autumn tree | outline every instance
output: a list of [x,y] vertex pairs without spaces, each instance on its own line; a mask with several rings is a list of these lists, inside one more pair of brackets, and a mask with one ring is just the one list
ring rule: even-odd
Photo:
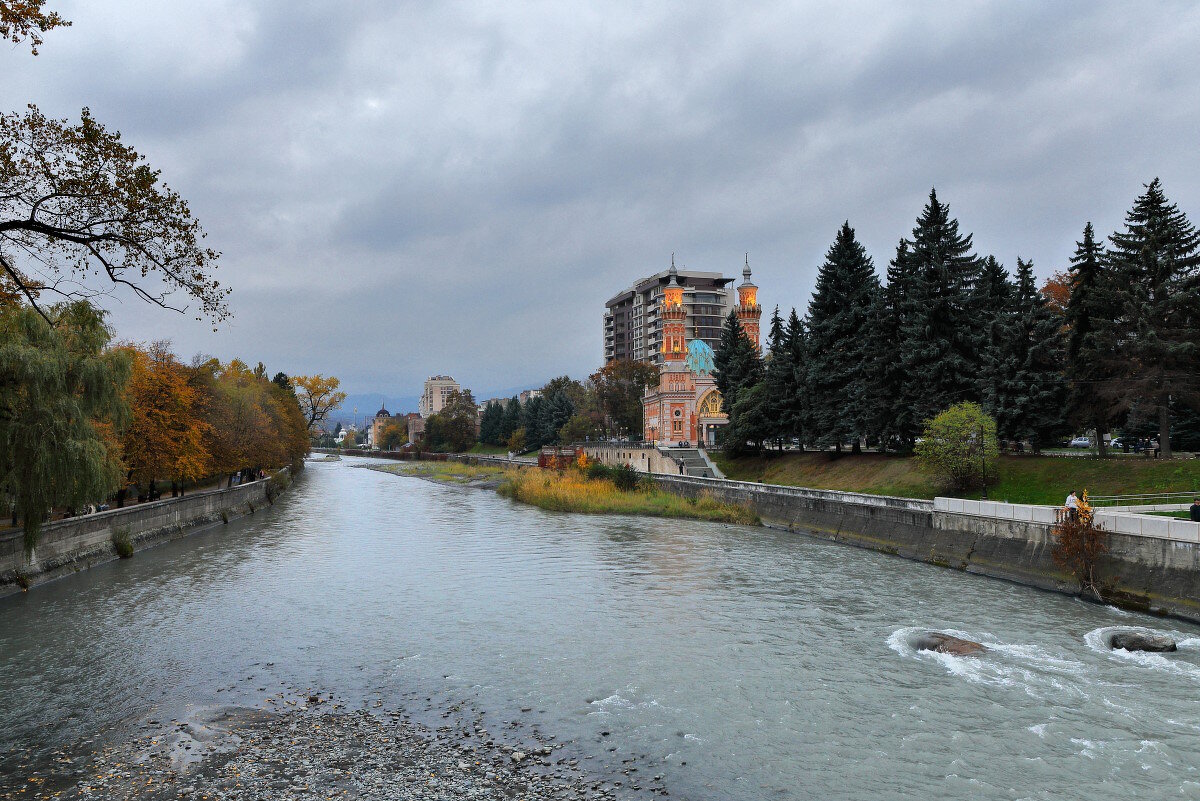
[[403,418],[396,418],[384,425],[381,431],[378,446],[381,450],[388,451],[396,450],[404,445],[407,441],[407,429]]
[[345,392],[338,391],[341,382],[335,377],[327,377],[318,374],[311,376],[294,376],[291,380],[296,389],[296,394],[302,411],[307,421],[308,431],[312,432],[324,421],[330,412],[340,407],[346,396]]
[[[46,316],[38,291],[72,299],[85,298],[125,287],[144,300],[167,309],[187,312],[189,303],[197,304],[198,319],[223,320],[228,317],[227,292],[213,276],[219,253],[202,245],[205,234],[183,198],[160,181],[160,172],[151,168],[137,151],[121,142],[120,133],[108,131],[84,108],[79,123],[48,118],[31,104],[24,113],[0,114],[0,269],[31,305]],[[174,299],[178,292],[185,296],[182,305]]]
[[190,381],[188,371],[171,352],[167,342],[155,342],[146,350],[131,347],[124,349],[130,356],[133,369],[126,397],[131,411],[129,425],[122,439],[123,457],[132,479],[140,483],[148,483],[163,479],[180,482],[195,481],[207,475],[210,469],[210,456],[205,446],[205,436],[208,424],[203,416],[198,387]]
[[1040,292],[1045,301],[1046,306],[1059,318],[1065,318],[1071,295],[1072,277],[1070,272],[1061,270],[1053,273],[1042,285]]
[[1093,508],[1085,490],[1075,512],[1061,521],[1054,529],[1055,544],[1050,554],[1056,565],[1069,572],[1079,583],[1081,592],[1091,592],[1098,600],[1102,600],[1101,589],[1097,572],[1099,559],[1107,550],[1107,533],[1095,524]]
[[131,371],[127,354],[106,348],[111,336],[102,312],[83,302],[47,308],[58,323],[52,327],[28,305],[0,311],[0,489],[23,524],[25,551],[33,552],[45,517],[54,506],[77,507],[102,500],[118,487],[122,473],[116,437],[128,414],[122,395]]
[[16,45],[28,40],[32,55],[38,55],[38,46],[43,43],[42,34],[59,27],[69,27],[73,23],[64,19],[56,12],[43,10],[46,0],[4,0],[0,5],[0,39]]

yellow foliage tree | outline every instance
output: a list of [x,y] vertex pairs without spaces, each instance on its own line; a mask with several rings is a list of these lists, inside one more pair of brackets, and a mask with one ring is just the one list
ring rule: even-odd
[[338,391],[341,382],[335,377],[327,377],[318,374],[311,376],[296,376],[292,378],[300,408],[306,419],[307,429],[310,433],[321,424],[329,413],[339,407],[346,397],[346,393]]
[[184,482],[197,480],[208,474],[212,462],[204,441],[208,426],[197,388],[190,383],[188,371],[170,351],[167,342],[156,342],[146,349],[126,346],[133,368],[126,396],[131,412],[129,425],[122,439],[123,458],[133,480],[142,483],[164,480]]

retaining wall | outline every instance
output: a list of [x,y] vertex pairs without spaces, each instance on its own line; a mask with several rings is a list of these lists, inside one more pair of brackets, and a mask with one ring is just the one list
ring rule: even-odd
[[126,531],[136,551],[185,536],[202,526],[249,514],[271,502],[272,496],[291,481],[289,471],[285,467],[272,479],[255,481],[226,489],[203,492],[51,522],[43,526],[37,547],[28,560],[24,551],[22,530],[12,530],[0,535],[0,597],[4,595],[117,558],[113,538],[115,532]]
[[[691,498],[706,493],[722,501],[744,504],[755,510],[767,526],[797,531],[944,567],[1003,579],[1048,590],[1076,594],[1079,584],[1053,562],[1052,553],[1054,546],[1053,523],[938,510],[932,501],[816,490],[716,479],[660,475],[652,476],[660,487]],[[1105,591],[1105,600],[1121,606],[1200,622],[1200,543],[1116,532],[1107,535],[1108,550],[1097,565]]]

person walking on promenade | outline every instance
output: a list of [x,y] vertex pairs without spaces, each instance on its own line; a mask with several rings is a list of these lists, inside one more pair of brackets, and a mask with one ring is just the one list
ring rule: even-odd
[[1200,497],[1194,499],[1194,501],[1189,510],[1190,516],[1190,520],[1194,522],[1200,522]]
[[1066,511],[1067,519],[1073,521],[1077,518],[1079,505],[1076,491],[1072,490],[1067,497],[1064,504]]

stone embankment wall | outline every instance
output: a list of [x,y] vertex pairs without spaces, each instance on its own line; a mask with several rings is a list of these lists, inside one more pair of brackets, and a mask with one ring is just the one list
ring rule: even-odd
[[51,522],[44,525],[35,552],[27,559],[23,545],[23,532],[18,529],[0,534],[0,597],[46,581],[116,559],[114,534],[127,534],[135,551],[185,536],[203,526],[250,514],[267,504],[290,483],[290,472],[285,468],[269,479],[256,481],[226,489],[203,492]]
[[[1079,585],[1055,564],[1052,557],[1054,541],[1052,524],[936,510],[932,501],[816,490],[715,479],[662,475],[653,477],[660,487],[691,498],[706,493],[722,501],[744,504],[754,509],[768,526],[797,531],[944,567],[1003,579],[1048,590],[1075,594]],[[1200,622],[1200,544],[1113,532],[1108,534],[1108,551],[1099,561],[1099,572],[1107,588],[1105,600],[1121,606]]]

